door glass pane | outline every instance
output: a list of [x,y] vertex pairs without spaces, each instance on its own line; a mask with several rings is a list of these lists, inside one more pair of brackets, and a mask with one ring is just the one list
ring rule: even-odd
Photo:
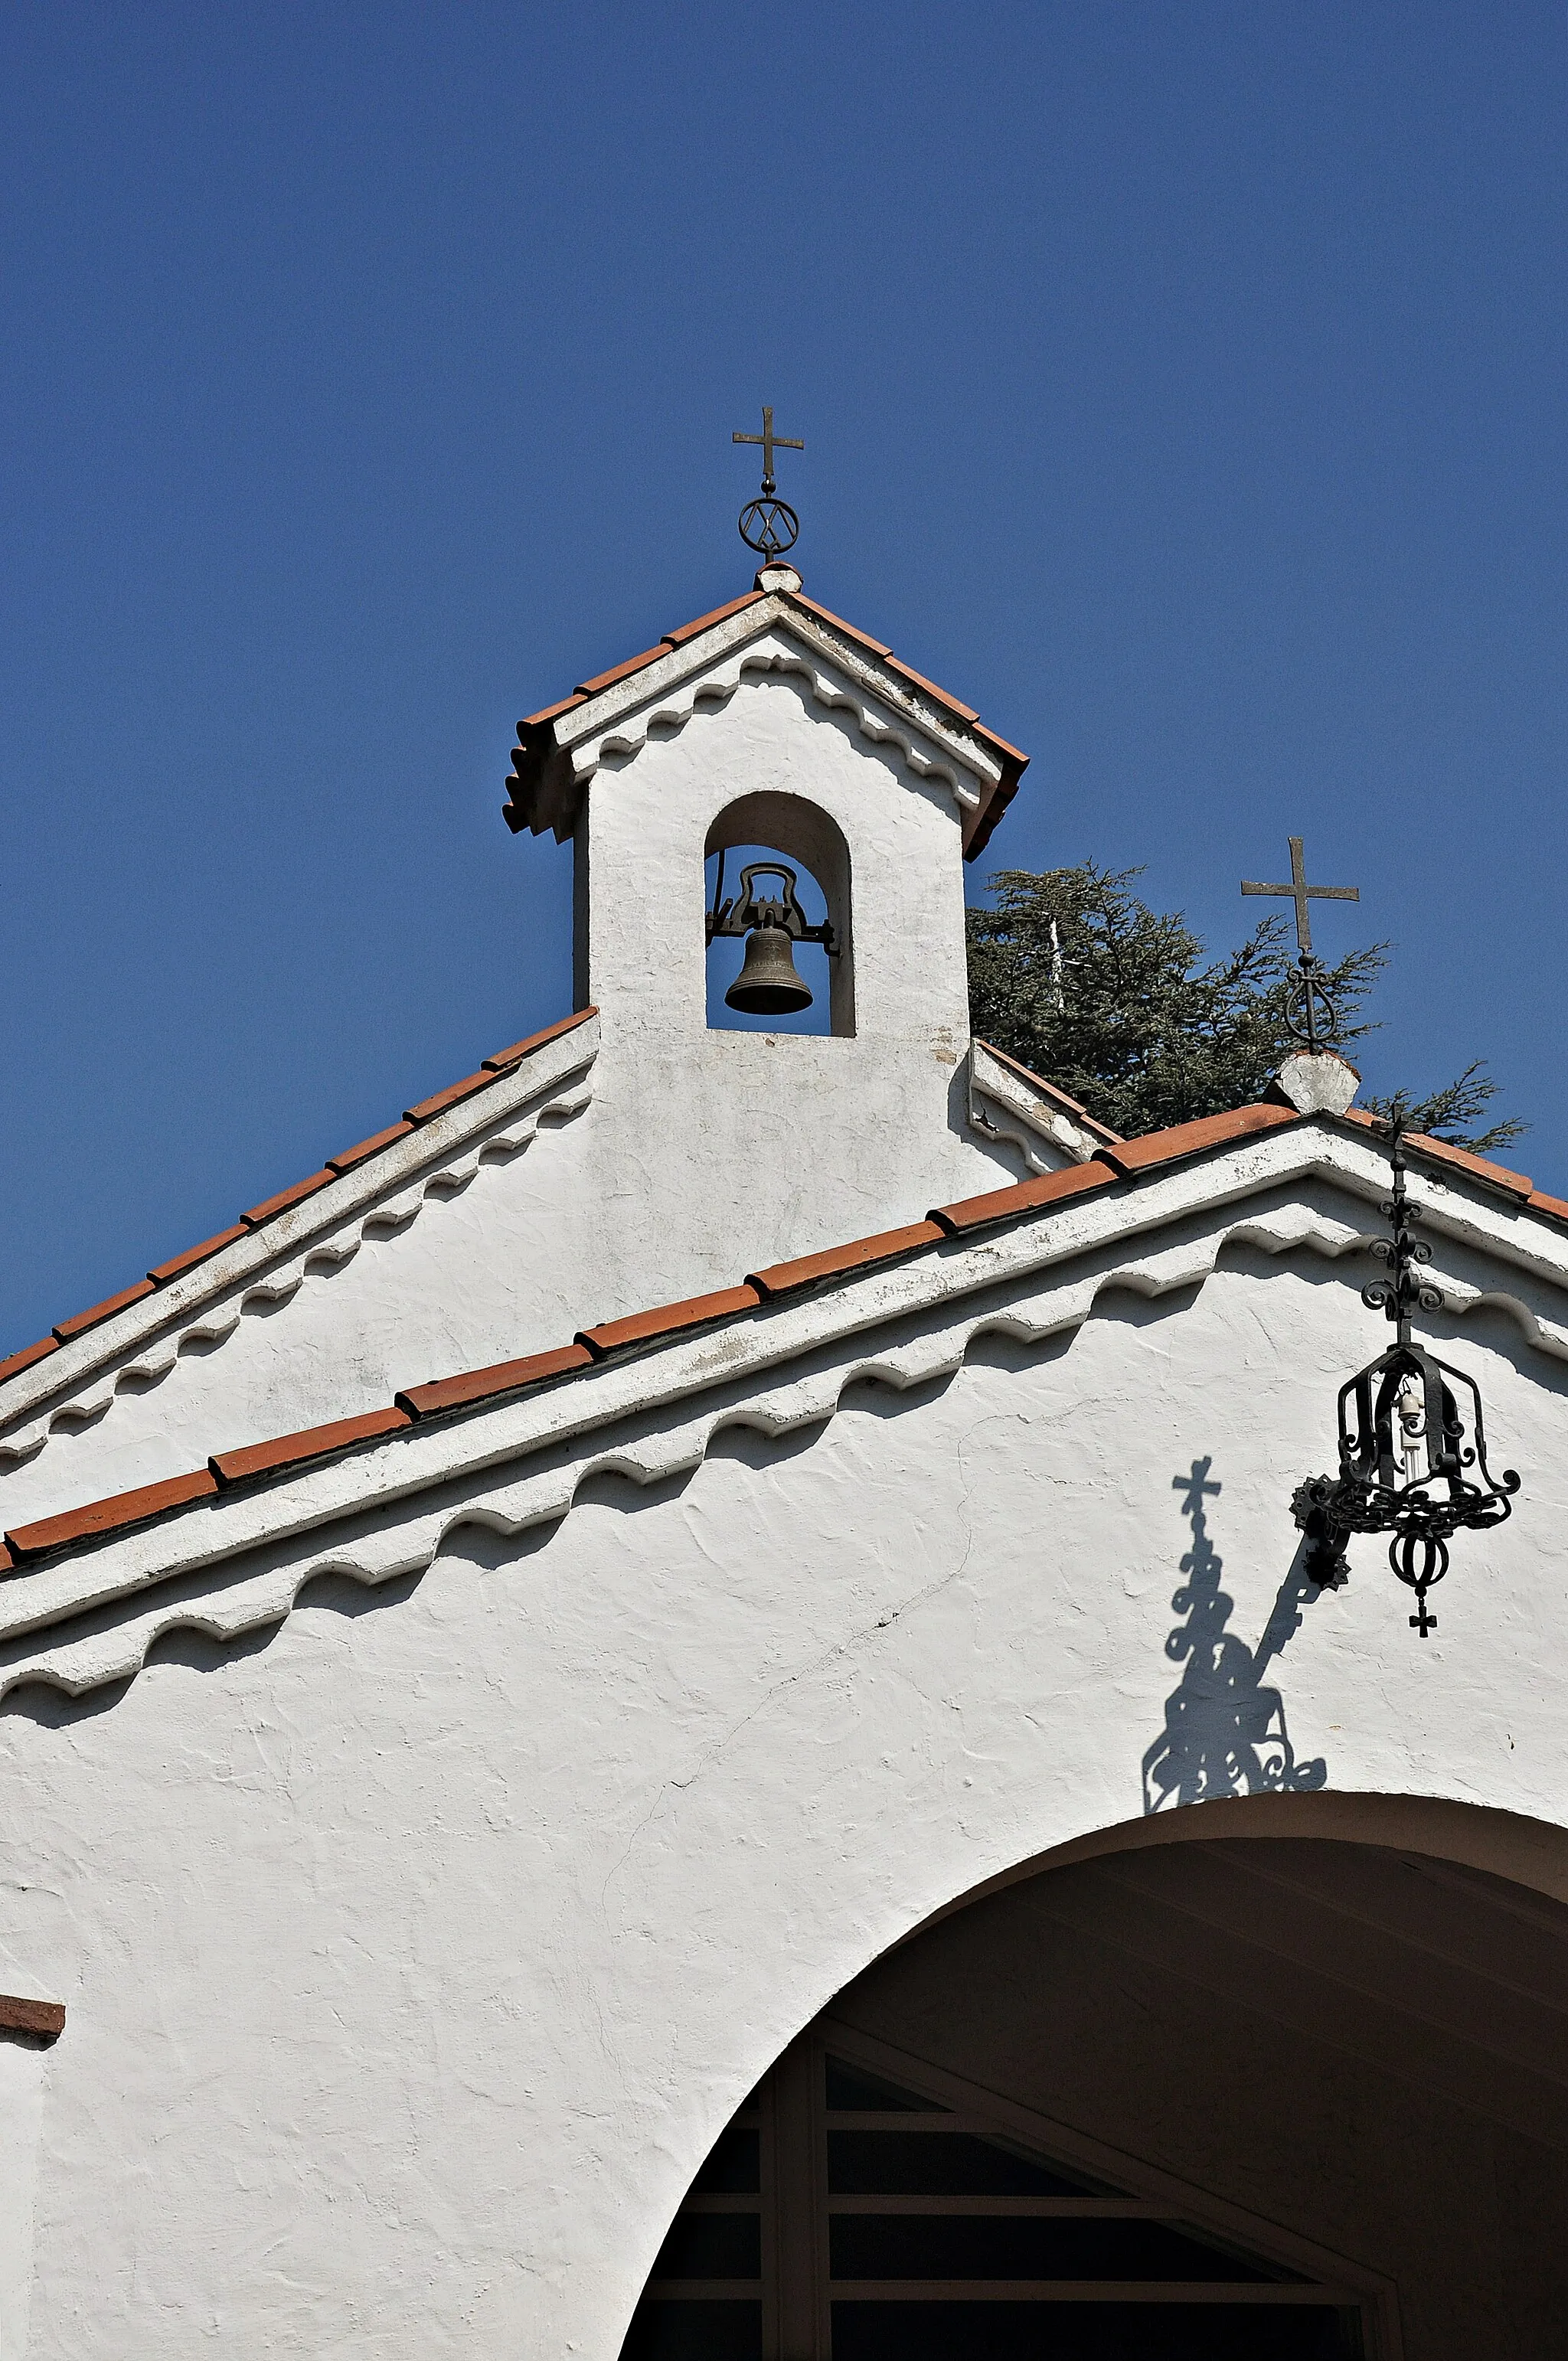
[[685,2213],[679,2215],[664,2240],[652,2275],[654,2280],[687,2279],[759,2280],[762,2273],[761,2218],[757,2213],[746,2214]]
[[855,2214],[833,2216],[830,2224],[832,2277],[837,2279],[889,2278],[1269,2282],[1292,2276],[1219,2250],[1157,2222],[1133,2220]]
[[829,2056],[826,2059],[826,2105],[831,2111],[927,2112],[951,2112],[934,2101],[911,2093]]
[[1358,2361],[1363,2350],[1353,2321],[1331,2309],[1306,2306],[986,2303],[872,2304],[837,2302],[832,2307],[832,2361]]
[[1104,2193],[1087,2184],[990,2142],[960,2133],[829,2129],[827,2134],[829,2191],[836,2194],[890,2193],[1081,2195]]
[[696,2192],[719,2193],[756,2192],[760,2188],[760,2136],[757,2129],[731,2126],[723,2133],[694,2180],[693,2189]]
[[762,2361],[762,2303],[755,2301],[645,2302],[640,2308],[621,2351],[621,2361]]

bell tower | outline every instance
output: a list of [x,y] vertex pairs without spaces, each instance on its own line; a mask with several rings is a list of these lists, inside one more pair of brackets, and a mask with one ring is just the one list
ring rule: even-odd
[[[900,664],[888,648],[808,599],[793,566],[764,564],[750,594],[680,630],[521,725],[508,814],[511,825],[572,839],[575,857],[575,965],[578,1005],[598,1006],[603,1034],[595,1089],[595,1128],[620,1135],[661,1218],[723,1235],[731,1262],[737,1239],[776,1257],[921,1216],[927,1205],[1016,1176],[1006,1149],[968,1126],[969,1035],[963,875],[1014,788],[1025,758],[980,726],[974,711]],[[728,954],[728,976],[710,984],[712,964]]]

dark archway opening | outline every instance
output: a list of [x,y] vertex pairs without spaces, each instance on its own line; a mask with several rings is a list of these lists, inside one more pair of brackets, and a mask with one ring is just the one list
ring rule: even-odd
[[[1506,1815],[1413,1798],[1290,1793],[1165,1814],[1082,1841],[938,1916],[856,1978],[780,2059],[714,2148],[671,2229],[629,2334],[624,2361],[1022,2361],[1025,2355],[1136,2361],[1557,2361],[1568,2303],[1568,2077],[1562,2070],[1563,1992],[1568,1988],[1568,1905],[1548,1874],[1568,1838]],[[1518,1854],[1532,1883],[1478,1865],[1487,1849],[1507,1867]]]
[[[812,995],[810,1005],[794,1013],[751,1013],[728,1005],[726,996],[742,970],[749,938],[722,934],[708,942],[707,960],[707,1023],[713,1029],[849,1036],[855,1032],[854,961],[850,855],[842,833],[828,815],[801,796],[762,791],[738,798],[715,818],[705,849],[705,907],[710,916],[740,894],[742,874],[749,863],[784,863],[802,915],[809,928],[831,927],[832,956],[818,942],[796,941],[790,946],[794,970]],[[777,876],[759,876],[757,892],[776,899],[784,890]]]

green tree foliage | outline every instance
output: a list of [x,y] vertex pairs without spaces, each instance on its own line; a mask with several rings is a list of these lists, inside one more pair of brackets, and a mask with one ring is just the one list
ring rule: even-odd
[[[1270,914],[1234,952],[1212,962],[1180,914],[1154,911],[1132,888],[1140,870],[1114,872],[1087,863],[1040,873],[1005,870],[990,880],[994,903],[968,915],[970,1010],[974,1032],[1077,1097],[1095,1118],[1128,1137],[1257,1100],[1296,1042],[1288,1027],[1288,933],[1282,916]],[[1475,1129],[1497,1088],[1478,1061],[1439,1093],[1365,1102],[1374,1113],[1400,1113],[1409,1127],[1483,1150],[1517,1137],[1526,1126],[1513,1120]],[[1374,1028],[1359,1015],[1388,954],[1381,943],[1351,952],[1324,973],[1339,1018],[1338,1041],[1345,1046]]]

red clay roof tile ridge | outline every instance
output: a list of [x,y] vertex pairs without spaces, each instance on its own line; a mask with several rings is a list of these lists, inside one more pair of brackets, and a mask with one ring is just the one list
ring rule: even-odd
[[[1404,1136],[1405,1148],[1436,1162],[1449,1164],[1508,1195],[1529,1202],[1542,1195],[1529,1178],[1468,1149],[1423,1133],[1408,1132]],[[1385,1119],[1354,1105],[1333,1119],[1387,1136]],[[1554,1205],[1562,1201],[1547,1199],[1546,1205]]]
[[408,1411],[416,1421],[496,1400],[549,1383],[593,1366],[593,1355],[585,1345],[576,1343],[402,1389],[395,1397],[395,1405]]
[[1076,1115],[1095,1136],[1110,1143],[1120,1143],[1123,1137],[1091,1115],[1084,1106],[1058,1085],[1039,1074],[1010,1053],[1003,1051],[994,1043],[974,1036],[976,1046]]
[[518,725],[519,744],[527,749],[523,732],[536,733],[552,725],[565,713],[588,701],[608,688],[646,668],[692,639],[756,604],[770,594],[754,589],[663,635],[656,645],[577,685],[573,694],[529,716]]
[[1128,1140],[1102,1144],[1097,1157],[1125,1177],[1234,1144],[1245,1138],[1301,1123],[1305,1119],[1291,1106],[1260,1102],[1207,1117],[1198,1118]]
[[216,1453],[206,1463],[216,1482],[225,1487],[261,1476],[273,1474],[328,1456],[334,1456],[357,1445],[411,1429],[413,1422],[408,1411],[395,1405],[331,1422],[257,1444]]
[[749,1279],[740,1286],[720,1290],[613,1320],[579,1332],[576,1339],[597,1361],[634,1345],[648,1345],[698,1326],[705,1326],[758,1308],[762,1297],[755,1283]]
[[529,1056],[599,1015],[596,1005],[588,1005],[483,1060],[480,1070],[407,1110],[400,1121],[333,1157],[320,1170],[244,1212],[237,1223],[154,1267],[130,1286],[56,1324],[50,1334],[0,1361],[0,1386],[135,1303],[150,1297],[232,1245],[256,1232],[444,1112],[517,1071]]
[[1098,1158],[931,1210],[928,1218],[950,1235],[962,1235],[972,1230],[1024,1216],[1065,1202],[1122,1185],[1122,1176]]
[[219,1488],[209,1468],[154,1482],[8,1530],[4,1539],[15,1559],[37,1558],[71,1545],[113,1535],[153,1521],[197,1500],[214,1498]]
[[[1025,1215],[1137,1178],[1144,1171],[1307,1120],[1291,1108],[1265,1101],[1148,1134],[1080,1164],[931,1211],[923,1221],[748,1273],[744,1283],[580,1331],[573,1345],[405,1390],[389,1406],[254,1445],[214,1455],[203,1470],[146,1486],[5,1532],[0,1574],[30,1571],[25,1561],[129,1529],[259,1477],[284,1472],[411,1431],[423,1420],[589,1369],[612,1355],[756,1310],[767,1302],[905,1259],[992,1223]],[[1568,1222],[1568,1202],[1530,1191],[1531,1210]],[[1505,1168],[1486,1166],[1517,1195],[1530,1184]],[[20,1357],[37,1359],[53,1344],[47,1339]],[[1467,1167],[1484,1163],[1465,1151],[1450,1151]],[[1422,1147],[1448,1146],[1419,1136]]]
[[878,1265],[903,1260],[927,1247],[947,1243],[948,1233],[929,1215],[922,1221],[762,1268],[747,1274],[747,1285],[755,1288],[763,1298],[772,1300],[842,1277],[849,1277]]
[[60,1349],[60,1340],[51,1331],[49,1335],[15,1352],[0,1363],[0,1385],[13,1376],[17,1375]]

